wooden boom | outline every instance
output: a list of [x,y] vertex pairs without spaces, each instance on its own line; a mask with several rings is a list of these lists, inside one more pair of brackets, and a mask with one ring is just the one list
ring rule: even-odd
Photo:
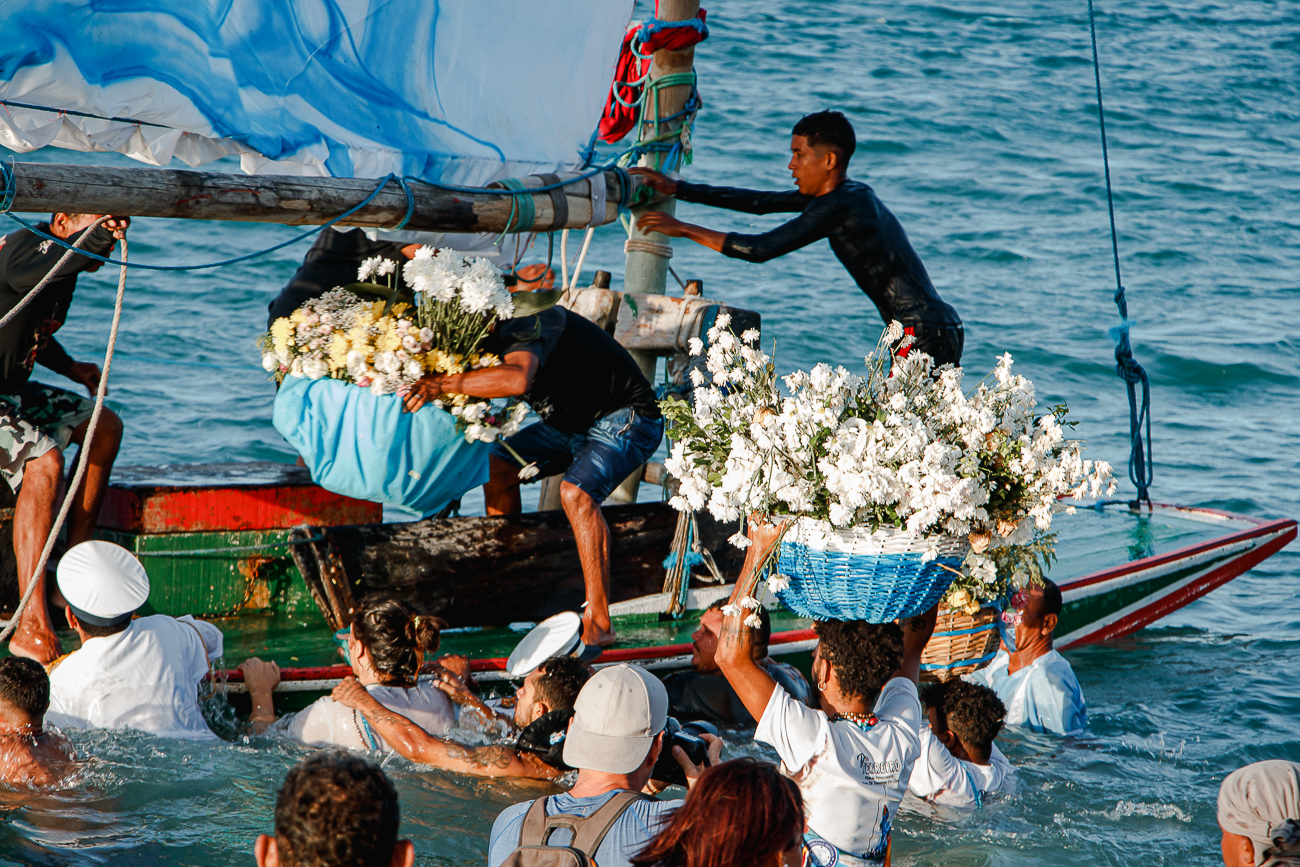
[[[373,192],[379,180],[236,174],[148,168],[119,168],[58,164],[19,163],[14,166],[14,198],[11,209],[16,212],[63,212],[312,225],[325,223],[357,205]],[[516,197],[490,192],[453,192],[417,182],[408,182],[415,208],[404,228],[423,231],[485,233],[541,231],[585,227],[592,223],[592,180],[583,178],[554,191],[526,194],[532,203],[533,219],[520,220],[528,209],[510,201]],[[347,226],[392,227],[399,223],[407,211],[407,197],[398,183],[392,180],[368,205],[339,222]],[[606,208],[597,221],[598,226],[616,220],[626,174],[604,170]],[[525,188],[540,188],[579,176],[577,172],[530,176],[521,179]],[[641,185],[633,178],[633,193]]]

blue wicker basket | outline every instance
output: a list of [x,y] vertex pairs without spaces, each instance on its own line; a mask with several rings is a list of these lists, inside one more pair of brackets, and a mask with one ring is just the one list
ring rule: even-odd
[[[965,539],[948,536],[918,536],[903,530],[883,529],[872,532],[864,528],[837,529],[827,522],[800,517],[783,537],[775,570],[789,577],[789,586],[776,594],[786,607],[798,615],[815,619],[863,620],[880,624],[922,614],[941,600],[956,575],[944,567],[958,569],[970,545]],[[938,548],[939,558],[924,563],[922,556],[932,548]]]

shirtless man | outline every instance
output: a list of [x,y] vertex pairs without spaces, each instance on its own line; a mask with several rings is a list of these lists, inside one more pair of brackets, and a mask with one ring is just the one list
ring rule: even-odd
[[27,658],[10,657],[0,660],[0,782],[12,786],[44,787],[56,783],[68,774],[76,761],[68,741],[63,736],[44,731],[44,716],[50,704],[50,681],[41,665]]
[[931,356],[936,366],[948,363],[959,364],[964,341],[963,325],[955,310],[941,299],[897,218],[886,208],[869,185],[846,177],[848,165],[856,146],[854,130],[843,113],[824,111],[804,116],[793,128],[789,166],[797,191],[767,192],[707,186],[673,179],[648,169],[631,169],[658,192],[681,200],[753,214],[798,213],[796,218],[763,234],[726,233],[687,223],[661,212],[645,212],[637,220],[639,230],[689,239],[732,258],[761,263],[786,254],[824,238],[861,290],[870,297],[886,324],[898,320],[915,340],[912,347]]

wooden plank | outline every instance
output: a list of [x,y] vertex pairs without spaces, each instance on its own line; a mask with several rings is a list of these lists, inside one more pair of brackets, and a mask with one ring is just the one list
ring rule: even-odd
[[[379,180],[236,174],[167,169],[30,163],[17,163],[14,168],[15,192],[12,211],[102,213],[136,216],[314,225],[325,223],[360,203],[375,190]],[[416,182],[409,183],[415,205],[406,229],[446,232],[510,232],[586,227],[592,220],[590,180],[583,179],[563,188],[569,215],[564,223],[555,226],[555,206],[548,191],[531,195],[535,217],[531,223],[520,226],[519,209],[512,206],[511,195],[453,192]],[[396,225],[407,212],[407,197],[397,182],[391,182],[365,207],[338,224],[350,226],[387,227]],[[611,170],[603,172],[608,196],[603,225],[616,219],[625,176]],[[522,179],[526,188],[545,186],[537,175]],[[558,173],[561,180],[577,177],[577,172]],[[641,182],[633,180],[633,193]]]
[[[525,620],[535,621],[565,610],[577,610],[584,601],[582,574],[571,527],[562,510],[508,516],[431,519],[411,523],[338,527],[327,531],[336,541],[356,598],[377,590],[391,591],[421,607],[425,612],[445,617],[453,626],[502,625]],[[622,601],[659,592],[665,575],[662,562],[669,552],[677,520],[675,511],[664,502],[604,508],[611,531],[611,601]],[[736,573],[741,557],[729,557],[725,538],[732,529],[701,521],[704,543],[722,558],[721,567]]]
[[331,526],[382,521],[382,505],[335,494],[314,484],[307,469],[291,465],[263,462],[252,464],[219,464],[163,469],[126,467],[115,471],[100,514],[99,527],[134,533],[206,532],[287,528],[303,524]]

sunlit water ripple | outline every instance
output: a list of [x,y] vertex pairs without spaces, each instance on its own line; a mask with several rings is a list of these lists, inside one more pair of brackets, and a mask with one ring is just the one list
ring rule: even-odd
[[[697,58],[704,98],[690,178],[784,189],[787,131],[801,113],[831,105],[849,112],[859,133],[853,176],[869,181],[903,222],[938,286],[968,324],[967,367],[986,370],[1004,350],[1034,379],[1044,402],[1068,400],[1094,455],[1122,467],[1127,457],[1127,410],[1106,331],[1116,320],[1085,3],[732,3],[709,4],[711,36]],[[1300,274],[1299,39],[1293,2],[1161,3],[1104,3],[1098,18],[1123,269],[1133,317],[1135,352],[1152,376],[1157,499],[1273,516],[1300,514],[1297,494]],[[1215,864],[1214,794],[1225,773],[1251,760],[1300,756],[1300,605],[1296,600],[1300,555],[1292,549],[1133,638],[1069,653],[1089,701],[1091,733],[1070,741],[1008,734],[1005,750],[1021,768],[1019,792],[965,818],[905,815],[896,827],[895,864]],[[124,463],[286,459],[290,452],[269,424],[272,388],[258,369],[254,340],[269,301],[301,257],[301,248],[230,268],[175,276],[137,272],[131,279],[112,394],[127,423]],[[137,736],[78,735],[81,750],[97,757],[87,772],[90,790],[70,798],[1,800],[0,859],[17,863],[247,863],[253,835],[270,827],[274,790],[301,751],[282,745],[191,746]],[[673,264],[680,275],[703,278],[709,296],[758,310],[784,369],[829,361],[854,365],[874,342],[882,323],[822,243],[765,265],[747,265],[680,243]],[[529,790],[413,770],[391,763],[421,863],[481,863],[494,814]],[[140,220],[133,232],[132,257],[142,261],[206,262],[261,248],[299,231],[265,226]],[[103,349],[111,300],[110,275],[84,279],[64,341],[81,358]],[[777,221],[683,205],[678,213],[718,228],[744,231]],[[599,233],[588,261],[620,275],[621,235],[614,226]],[[170,365],[141,358],[243,367],[234,370]],[[78,156],[56,151],[38,158],[66,162]]]

